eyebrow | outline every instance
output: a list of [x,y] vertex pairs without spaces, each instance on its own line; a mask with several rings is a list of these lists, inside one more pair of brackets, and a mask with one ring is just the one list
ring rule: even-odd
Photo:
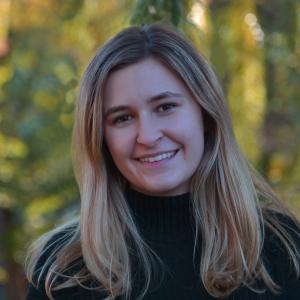
[[[174,97],[178,98],[182,98],[184,97],[182,94],[169,91],[166,91],[153,96],[148,99],[147,98],[147,103],[151,103],[155,102],[168,98],[174,98]],[[127,110],[131,107],[126,105],[125,105],[122,105],[118,106],[114,106],[108,109],[104,114],[105,118],[109,116],[109,115],[120,111]]]

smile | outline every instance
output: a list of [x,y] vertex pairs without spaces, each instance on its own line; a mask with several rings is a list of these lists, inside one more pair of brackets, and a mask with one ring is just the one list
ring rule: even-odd
[[172,158],[178,151],[179,150],[175,150],[175,151],[168,152],[162,153],[162,154],[151,157],[148,157],[139,159],[139,161],[143,162],[147,162],[150,163],[160,161],[166,159]]

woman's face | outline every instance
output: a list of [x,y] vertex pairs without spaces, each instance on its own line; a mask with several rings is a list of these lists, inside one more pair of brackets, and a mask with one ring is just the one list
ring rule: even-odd
[[201,109],[183,82],[170,70],[157,60],[153,58],[148,58],[113,72],[108,78],[104,93],[104,138],[115,164],[121,173],[128,181],[132,188],[145,194],[164,196],[176,195],[188,192],[191,178],[202,158],[204,146],[204,133]]

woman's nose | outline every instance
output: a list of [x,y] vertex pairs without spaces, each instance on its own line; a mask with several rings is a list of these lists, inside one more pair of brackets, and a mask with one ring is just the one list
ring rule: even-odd
[[140,118],[137,133],[137,143],[148,146],[152,146],[156,144],[161,138],[163,134],[162,133],[157,123],[157,120],[155,123],[154,120],[150,117]]

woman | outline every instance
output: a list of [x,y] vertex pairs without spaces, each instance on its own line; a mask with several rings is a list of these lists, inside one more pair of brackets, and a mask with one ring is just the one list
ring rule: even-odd
[[27,276],[30,283],[27,299],[162,299],[298,299],[300,294],[299,265],[299,223],[277,198],[267,184],[249,164],[239,150],[234,136],[225,98],[214,72],[200,54],[177,31],[161,25],[146,25],[141,27],[132,27],[122,31],[104,45],[95,55],[84,74],[76,110],[73,136],[74,168],[81,195],[81,207],[80,218],[41,237],[31,249],[27,265]]

